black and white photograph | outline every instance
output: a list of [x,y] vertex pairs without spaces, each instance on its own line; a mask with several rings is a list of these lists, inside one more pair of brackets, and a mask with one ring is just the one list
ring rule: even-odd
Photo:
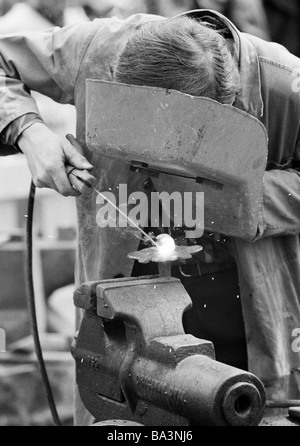
[[200,427],[300,427],[300,0],[0,0],[0,427],[98,427],[98,439],[106,444],[121,441],[144,444],[160,441],[179,443],[200,443]]

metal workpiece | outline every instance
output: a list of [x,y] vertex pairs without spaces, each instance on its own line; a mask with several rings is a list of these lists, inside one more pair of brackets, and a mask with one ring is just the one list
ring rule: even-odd
[[[264,387],[258,378],[251,374],[216,361],[213,344],[209,341],[198,339],[191,335],[184,333],[182,318],[184,311],[191,306],[190,298],[179,280],[174,278],[147,277],[141,278],[117,279],[85,284],[76,291],[74,297],[75,305],[86,310],[72,353],[76,361],[76,374],[79,391],[84,404],[98,422],[110,419],[124,419],[151,426],[251,426],[259,424],[263,415],[265,400]],[[92,304],[88,289],[93,296]]]

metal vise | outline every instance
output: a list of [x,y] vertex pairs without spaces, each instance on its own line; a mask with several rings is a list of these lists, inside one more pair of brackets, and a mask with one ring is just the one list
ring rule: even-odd
[[254,375],[216,361],[212,343],[184,333],[182,322],[183,312],[191,307],[191,299],[178,279],[157,277],[144,277],[142,278],[126,278],[84,283],[74,294],[75,306],[86,310],[79,332],[72,349],[72,353],[76,361],[77,382],[81,398],[86,407],[97,421],[116,419],[130,420],[149,426],[200,426],[217,425],[246,426],[258,425],[263,415],[265,400],[265,392],[261,381]]

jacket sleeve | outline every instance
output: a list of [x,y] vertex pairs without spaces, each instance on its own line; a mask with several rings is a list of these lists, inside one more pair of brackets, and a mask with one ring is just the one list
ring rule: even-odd
[[[47,96],[61,103],[74,103],[74,86],[82,58],[97,28],[95,21],[61,28],[53,28],[45,32],[31,32],[12,35],[5,35],[0,38],[0,135],[5,130],[5,134],[11,134],[8,127],[13,121],[28,113],[39,114],[35,100],[30,96],[30,90],[34,90]],[[3,145],[9,142],[2,139]]]
[[293,234],[300,234],[300,171],[295,169],[279,170],[274,169],[266,172],[264,176],[264,184],[263,203],[261,209],[257,236],[255,240],[270,236]]

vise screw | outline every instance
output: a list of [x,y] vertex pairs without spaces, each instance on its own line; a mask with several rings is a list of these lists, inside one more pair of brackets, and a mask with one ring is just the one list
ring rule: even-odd
[[144,277],[142,278],[125,278],[83,283],[74,293],[75,306],[85,311],[81,326],[72,348],[72,354],[76,361],[76,379],[81,398],[85,406],[98,422],[110,419],[124,419],[150,426],[254,426],[259,424],[263,416],[265,401],[265,390],[260,380],[252,374],[216,361],[213,344],[209,341],[198,339],[184,332],[182,321],[183,312],[191,307],[191,300],[178,278]]

